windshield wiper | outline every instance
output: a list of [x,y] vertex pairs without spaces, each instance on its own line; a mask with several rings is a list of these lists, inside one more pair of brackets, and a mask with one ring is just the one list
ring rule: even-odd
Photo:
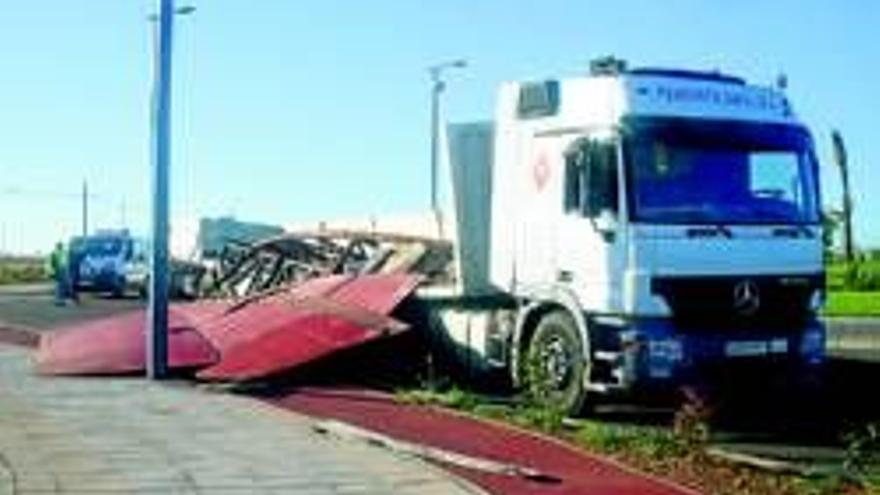
[[715,237],[719,235],[729,239],[733,237],[733,233],[726,225],[714,223],[706,227],[691,227],[686,230],[686,235],[691,238],[704,237]]
[[723,224],[719,223],[715,225],[716,229],[725,237],[729,239],[733,237],[733,234],[731,229],[727,226]]
[[796,239],[802,236],[807,239],[811,239],[815,237],[814,233],[811,229],[804,225],[790,225],[792,226],[778,227],[773,229],[771,234],[775,237],[783,237]]
[[710,227],[688,229],[687,233],[691,237],[697,237],[704,236],[706,237],[720,235],[729,239],[733,237],[731,229],[725,224],[717,220],[718,215],[712,213],[718,211],[708,205],[703,205],[699,207],[687,209],[688,216],[692,221],[708,224]]

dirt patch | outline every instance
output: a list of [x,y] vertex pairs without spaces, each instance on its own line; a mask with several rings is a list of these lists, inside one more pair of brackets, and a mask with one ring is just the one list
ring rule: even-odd
[[39,343],[39,334],[31,330],[13,326],[0,322],[0,344],[4,344],[32,348],[36,348]]

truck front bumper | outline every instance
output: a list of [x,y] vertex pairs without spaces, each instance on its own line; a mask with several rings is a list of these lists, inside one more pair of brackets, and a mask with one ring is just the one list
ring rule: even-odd
[[681,330],[671,319],[644,319],[628,321],[625,325],[599,324],[601,337],[595,352],[599,369],[605,368],[604,377],[591,385],[611,391],[623,391],[646,388],[674,388],[688,383],[701,382],[770,380],[776,377],[810,380],[820,370],[825,359],[825,328],[819,320],[814,319],[796,331],[752,330],[748,331],[700,329]]

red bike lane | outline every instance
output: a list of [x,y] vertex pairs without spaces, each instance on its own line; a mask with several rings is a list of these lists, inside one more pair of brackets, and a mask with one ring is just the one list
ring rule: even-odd
[[276,406],[318,418],[337,420],[386,435],[395,439],[474,457],[529,468],[548,475],[546,479],[534,479],[486,472],[457,466],[443,465],[446,469],[477,484],[491,493],[505,495],[695,495],[695,491],[627,467],[608,459],[578,450],[561,442],[517,429],[468,417],[429,406],[401,404],[388,395],[356,389],[306,388],[267,400]]

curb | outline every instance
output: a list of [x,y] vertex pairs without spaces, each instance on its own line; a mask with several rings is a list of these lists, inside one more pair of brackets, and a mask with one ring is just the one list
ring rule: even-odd
[[[396,452],[392,449],[385,449],[394,456],[406,459],[418,461],[422,466],[465,490],[473,495],[491,495],[493,494],[472,481],[457,475],[438,464],[421,458],[415,455],[400,452]],[[252,396],[200,390],[205,393],[223,395],[229,397],[235,397],[243,399],[260,409],[282,417],[294,415],[307,419],[311,424],[310,428],[315,435],[325,438],[327,437],[316,430],[322,422],[327,422],[328,418],[286,409]]]

